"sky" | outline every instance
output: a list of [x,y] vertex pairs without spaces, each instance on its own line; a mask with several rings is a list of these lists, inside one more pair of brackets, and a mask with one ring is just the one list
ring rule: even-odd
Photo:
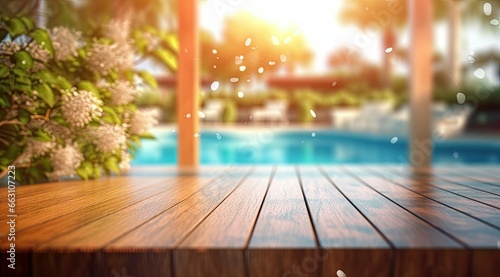
[[[200,2],[199,18],[201,27],[210,31],[218,38],[223,27],[224,18],[235,14],[240,11],[249,11],[254,13],[266,20],[283,27],[290,26],[297,26],[308,41],[315,55],[312,67],[308,74],[320,74],[328,71],[327,58],[329,54],[335,50],[345,46],[352,47],[358,47],[367,59],[374,62],[380,61],[383,54],[379,36],[369,36],[369,40],[361,47],[356,41],[356,37],[362,35],[362,31],[353,26],[341,25],[336,19],[342,0],[271,0],[208,0]],[[462,52],[463,62],[467,62],[467,56],[475,51],[492,47],[500,48],[500,40],[498,35],[494,36],[490,33],[484,32],[477,26],[464,26],[462,38]],[[442,54],[446,53],[447,37],[447,29],[446,24],[442,23],[435,26],[435,46]],[[406,31],[400,37],[400,45],[405,46],[409,45],[409,35]],[[500,17],[493,14],[489,17]]]

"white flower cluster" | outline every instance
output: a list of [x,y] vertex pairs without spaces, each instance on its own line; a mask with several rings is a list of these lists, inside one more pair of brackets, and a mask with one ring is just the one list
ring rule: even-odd
[[7,41],[5,42],[1,42],[0,45],[0,55],[12,55],[19,51],[21,49],[20,45],[11,41]]
[[26,50],[35,61],[33,65],[32,70],[35,71],[45,68],[45,64],[50,60],[51,56],[50,52],[43,47],[43,45],[39,45],[37,42],[33,41],[31,42],[30,42],[26,48]]
[[156,49],[160,46],[161,41],[159,37],[154,35],[150,33],[144,33],[144,38],[149,42],[147,46],[147,51],[150,52],[154,51]]
[[119,168],[122,172],[126,172],[130,171],[131,167],[130,163],[131,159],[131,157],[127,150],[123,150],[121,154],[121,160],[118,166]]
[[103,75],[107,75],[111,69],[116,69],[122,71],[131,68],[133,65],[133,57],[134,59],[133,49],[130,45],[126,43],[118,44],[117,43],[111,44],[102,44],[95,40],[90,49],[88,53],[88,68],[93,71],[99,74]]
[[51,141],[49,142],[43,142],[30,138],[26,140],[26,148],[22,155],[22,159],[21,157],[22,162],[31,162],[32,160],[33,159],[43,155],[47,153],[52,149],[55,147],[55,143]]
[[55,52],[55,56],[57,60],[65,60],[72,56],[77,55],[77,50],[78,50],[81,38],[81,32],[76,32],[69,29],[65,27],[55,27],[48,32],[51,38],[52,42]]
[[129,82],[127,81],[119,81],[115,83],[110,85],[109,86],[109,90],[111,94],[111,104],[114,105],[123,105],[131,103],[135,99],[136,91],[135,87]]
[[101,107],[104,103],[102,101],[97,99],[91,92],[83,90],[79,90],[78,92],[76,88],[72,88],[63,92],[62,99],[62,104],[61,108],[63,117],[68,121],[71,125],[79,127],[83,127],[93,119],[102,116],[103,110]]
[[150,128],[158,123],[157,116],[158,118],[158,111],[156,110],[151,109],[149,110],[140,110],[135,113],[130,123],[130,130],[129,130],[131,134],[140,135],[141,135],[147,132]]
[[112,39],[113,41],[118,42],[125,42],[128,40],[130,32],[130,22],[128,21],[124,21],[116,20],[112,19],[104,28],[104,36],[105,36]]
[[76,170],[84,159],[83,154],[79,150],[76,144],[68,144],[64,147],[61,147],[55,150],[51,156],[52,165],[54,170],[50,173],[46,173],[47,177],[52,180],[57,180],[65,176],[73,176],[76,174]]
[[93,144],[95,144],[98,151],[103,152],[109,153],[113,152],[118,149],[122,149],[126,143],[127,137],[124,128],[118,125],[105,124],[100,126],[94,127],[89,127],[85,130],[86,132],[86,137],[91,140]]
[[[21,49],[20,45],[11,41],[6,41],[8,42],[1,42],[0,45],[0,55],[6,55],[10,56],[13,55]],[[1,59],[0,58],[0,63],[12,68],[15,66],[10,60],[10,57],[5,57]]]

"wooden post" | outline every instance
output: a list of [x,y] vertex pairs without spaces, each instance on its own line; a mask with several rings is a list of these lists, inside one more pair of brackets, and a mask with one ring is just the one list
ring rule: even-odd
[[432,78],[433,66],[432,62],[433,54],[433,23],[432,0],[408,0],[410,8],[411,55],[410,84],[410,147],[409,160],[412,168],[418,171],[429,168],[431,164],[433,146],[432,135],[432,118],[431,114],[432,96]]
[[448,0],[448,47],[449,45],[448,54],[448,61],[450,80],[450,85],[455,88],[459,87],[461,83],[461,28],[461,14],[460,5],[461,3],[457,0]]
[[178,4],[179,34],[179,67],[177,75],[177,113],[178,135],[178,164],[180,172],[193,172],[197,169],[199,160],[199,145],[198,104],[199,76],[198,40],[197,11],[197,0],[185,0]]

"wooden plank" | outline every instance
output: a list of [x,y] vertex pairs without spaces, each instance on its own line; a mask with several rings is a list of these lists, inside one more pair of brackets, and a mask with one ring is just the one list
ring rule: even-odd
[[199,161],[199,137],[194,135],[199,134],[199,122],[198,117],[199,103],[198,99],[199,85],[199,51],[198,24],[197,9],[197,0],[184,0],[182,5],[178,5],[178,12],[179,28],[178,32],[179,38],[178,69],[177,74],[177,115],[178,151],[177,155],[179,168],[184,171],[192,171],[197,169]]
[[250,233],[254,225],[268,187],[271,172],[269,171],[265,175],[261,172],[255,172],[251,175],[194,230],[174,251],[176,276],[190,276],[194,277],[215,276],[245,276],[245,268],[244,250],[250,238]]
[[[67,188],[72,187],[77,187],[82,186],[82,182],[79,180],[73,180],[71,181],[64,181],[58,182],[44,183],[36,184],[16,185],[16,199],[19,199],[41,193],[41,192],[48,193],[60,190],[62,185]],[[0,195],[2,196],[7,194],[7,187],[0,187]],[[0,200],[0,204],[8,201],[3,197]],[[92,181],[86,184],[90,186]]]
[[[115,180],[109,178],[89,183],[87,186],[84,182],[82,186],[74,186],[67,188],[61,186],[59,190],[48,193],[44,192],[23,198],[17,200],[16,211],[17,215],[21,215],[28,212],[46,208],[46,207],[60,203],[74,201],[86,197],[93,197],[97,195],[111,195],[124,186],[128,186],[136,182],[133,179],[120,177]],[[5,211],[0,211],[0,216],[4,216]]]
[[[16,227],[16,232],[18,235],[16,239],[16,248],[21,249],[30,250],[38,244],[49,241],[86,224],[109,215],[127,207],[138,203],[166,190],[173,190],[168,187],[175,187],[190,184],[200,180],[193,177],[179,179],[175,178],[165,179],[165,182],[154,183],[148,186],[143,187],[144,184],[137,184],[137,190],[123,190],[129,194],[119,193],[114,197],[103,203],[98,203],[83,208],[73,213],[60,214],[56,213],[55,215],[49,213],[41,214],[39,212],[29,213],[23,216]],[[3,250],[9,245],[7,241],[2,240],[0,244],[0,249]],[[59,208],[63,213],[67,207],[64,206]]]
[[168,256],[172,255],[172,251],[182,240],[187,235],[229,195],[233,190],[239,186],[246,176],[238,175],[232,172],[231,175],[223,176],[212,184],[204,189],[194,194],[171,209],[167,210],[151,220],[143,223],[133,230],[107,245],[102,254],[103,259],[102,263],[104,268],[104,276],[113,276],[109,273],[112,268],[121,267],[126,268],[131,275],[152,276],[171,276],[172,272],[163,272],[156,268],[150,268],[143,272],[136,272],[134,268],[129,267],[128,261],[132,261],[141,256],[144,251],[160,251]]
[[[69,276],[92,276],[93,273],[85,270],[75,272],[73,268],[74,263],[78,263],[80,259],[90,259],[89,264],[96,268],[98,262],[96,254],[101,248],[138,227],[167,210],[184,201],[196,193],[207,189],[214,186],[205,186],[207,180],[199,179],[195,178],[194,182],[188,185],[180,183],[174,184],[163,191],[145,200],[98,219],[47,242],[42,244],[34,250],[34,272],[43,276],[54,276],[58,274]],[[48,268],[43,265],[52,263],[60,257],[68,260],[66,263],[58,263],[56,266]]]
[[[500,210],[500,197],[492,194],[467,187],[461,186],[448,182],[443,182],[438,179],[431,176],[424,176],[425,178],[419,177],[421,176],[412,177],[416,180],[425,180],[418,183],[423,186],[428,186],[438,188],[436,189],[447,191],[453,194],[459,195],[461,196],[492,207]],[[408,177],[411,176],[411,173],[398,171],[399,175]]]
[[498,210],[489,206],[484,205],[477,203],[477,202],[449,192],[447,191],[438,189],[434,187],[425,185],[411,177],[402,177],[400,171],[382,170],[384,171],[374,170],[370,173],[378,175],[388,180],[405,187],[410,190],[441,203],[456,210],[480,220],[497,228],[500,228],[500,218],[498,215]]
[[338,270],[342,270],[347,276],[390,276],[391,254],[390,246],[381,235],[347,199],[326,179],[320,173],[316,168],[308,169],[300,169],[301,181],[305,197],[322,251],[321,262],[323,276],[336,276]]
[[453,184],[464,187],[466,187],[483,192],[489,193],[494,195],[500,198],[500,186],[496,186],[492,181],[485,180],[481,182],[481,178],[477,179],[461,177],[438,177],[437,176],[430,178],[422,178],[425,179],[431,179],[428,181],[434,181],[435,184],[438,185],[441,183],[445,182]]
[[[396,185],[379,177],[358,177],[365,183],[405,209],[439,229],[448,234],[472,249],[497,249],[497,242],[500,237],[500,230],[494,228],[466,215],[407,189]],[[492,259],[481,260],[475,259],[473,261],[481,264],[489,268],[497,267],[497,271],[491,271],[485,275],[480,275],[476,272],[472,271],[472,276],[496,276],[500,270],[500,263]],[[472,250],[472,256],[476,255],[475,250]],[[479,267],[472,265],[473,269]],[[350,169],[354,172],[357,171]]]
[[[472,248],[497,248],[496,238],[500,238],[500,230],[484,223],[444,205],[439,202],[432,200],[406,188],[395,184],[387,180],[372,174],[372,177],[361,176],[357,177],[360,180],[389,199],[427,222],[449,234],[466,245]],[[346,167],[347,171],[355,175],[360,171],[350,167]]]
[[[337,187],[356,207],[390,242],[395,248],[394,272],[395,276],[466,276],[469,265],[467,250],[454,240],[417,217],[397,205],[355,179],[334,168],[329,167],[324,171],[330,178],[336,174],[337,178],[332,180]],[[440,268],[434,267],[438,263]]]
[[[88,195],[81,195],[80,197],[65,201],[58,200],[44,208],[35,209],[31,210],[30,204],[23,203],[22,199],[16,204],[26,212],[20,215],[20,220],[16,228],[18,232],[28,228],[39,225],[45,222],[71,213],[78,212],[82,209],[92,206],[101,205],[105,202],[109,201],[113,201],[119,196],[135,195],[138,192],[147,193],[145,192],[151,191],[151,187],[157,185],[161,187],[160,178],[144,178],[140,180],[136,179],[121,183],[115,184],[109,184],[110,190],[105,190],[101,193],[96,192],[96,193]],[[175,181],[175,179],[164,179],[163,182],[168,183]]]
[[254,229],[247,249],[249,276],[282,276],[297,274],[296,270],[305,276],[319,276],[318,267],[309,267],[307,261],[313,258],[317,250],[315,237],[299,182],[293,168],[287,167],[280,167],[272,180]]

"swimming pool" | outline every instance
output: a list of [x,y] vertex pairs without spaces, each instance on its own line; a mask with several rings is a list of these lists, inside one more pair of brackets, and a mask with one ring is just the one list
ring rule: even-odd
[[[408,142],[406,138],[390,136],[361,134],[330,130],[308,131],[272,131],[263,129],[252,131],[204,131],[199,135],[200,145],[201,164],[208,165],[235,164],[330,164],[347,163],[352,164],[409,163]],[[476,140],[455,139],[436,141],[433,153],[433,164],[500,164],[500,141],[490,140]],[[153,130],[157,140],[144,140],[141,147],[131,165],[175,165],[177,160],[177,136],[174,130]]]

